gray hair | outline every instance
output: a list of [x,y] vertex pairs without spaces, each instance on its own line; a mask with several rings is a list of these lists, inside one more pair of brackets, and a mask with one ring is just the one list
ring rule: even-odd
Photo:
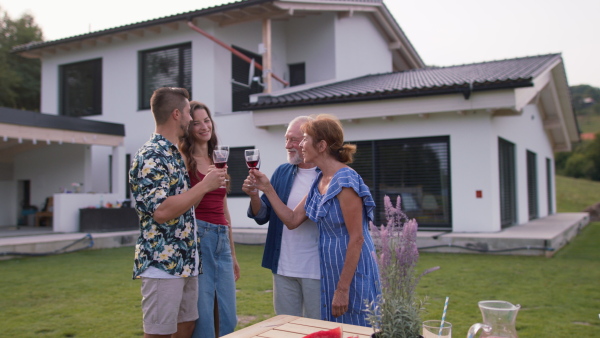
[[297,116],[289,122],[287,126],[288,128],[293,125],[300,122],[305,123],[313,119],[309,116]]

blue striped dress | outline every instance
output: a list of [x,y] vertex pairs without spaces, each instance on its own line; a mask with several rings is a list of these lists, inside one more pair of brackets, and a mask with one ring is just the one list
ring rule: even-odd
[[[318,189],[318,184],[322,177],[322,173],[320,171],[309,192],[305,206],[307,216],[317,224],[320,233],[319,242],[321,276],[321,318],[328,321],[365,326],[370,326],[366,317],[366,309],[365,300],[369,302],[374,301],[379,293],[379,274],[377,264],[372,254],[375,250],[373,242],[369,232],[369,220],[373,220],[373,212],[375,208],[375,204],[368,188],[358,173],[351,168],[343,167],[333,177],[327,191],[323,196]],[[350,286],[348,311],[340,317],[333,317],[331,303],[344,263],[349,240],[349,236],[341,210],[339,201],[336,197],[341,191],[343,187],[348,187],[353,189],[363,201],[363,217],[362,225],[364,240],[358,265]]]

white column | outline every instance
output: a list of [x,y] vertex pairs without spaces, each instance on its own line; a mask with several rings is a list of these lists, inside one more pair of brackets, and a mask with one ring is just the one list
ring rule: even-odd
[[112,168],[111,166],[112,174],[112,194],[118,196],[118,200],[124,200],[126,195],[126,169],[125,158],[126,154],[124,145],[112,147]]

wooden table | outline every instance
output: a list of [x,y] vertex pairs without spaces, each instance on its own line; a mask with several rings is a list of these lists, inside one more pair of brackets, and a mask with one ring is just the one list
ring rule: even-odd
[[370,338],[373,332],[373,328],[332,322],[294,316],[284,315],[279,315],[237,331],[222,337],[231,338],[301,338],[308,334],[323,330],[327,330],[342,326],[344,338],[351,337]]

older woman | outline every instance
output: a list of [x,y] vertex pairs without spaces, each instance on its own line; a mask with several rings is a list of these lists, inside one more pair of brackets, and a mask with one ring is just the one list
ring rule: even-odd
[[365,301],[374,301],[379,293],[379,276],[377,264],[372,254],[375,250],[373,242],[368,230],[369,221],[373,219],[373,212],[375,205],[369,190],[358,173],[345,164],[350,163],[357,148],[353,145],[343,143],[343,127],[337,118],[327,115],[319,115],[302,126],[304,137],[301,145],[305,162],[313,162],[321,171],[316,178],[307,196],[292,210],[282,203],[265,175],[257,170],[251,172],[257,182],[247,179],[246,184],[255,184],[267,197],[276,213],[288,228],[293,229],[309,218],[318,224],[319,232],[319,249],[321,261],[321,318],[325,320],[365,326],[370,326],[366,317]]
[[[193,337],[204,338],[210,338],[225,335],[233,332],[237,323],[236,308],[235,283],[239,277],[240,270],[236,258],[231,226],[231,220],[227,206],[226,189],[220,188],[207,193],[195,208],[195,215],[200,241],[202,264],[202,272],[199,276],[198,301],[199,318],[196,322]],[[192,119],[187,137],[181,140],[180,145],[181,152],[184,156],[192,185],[201,184],[205,176],[213,166],[212,153],[218,143],[211,114],[207,106],[197,101],[190,101]]]

